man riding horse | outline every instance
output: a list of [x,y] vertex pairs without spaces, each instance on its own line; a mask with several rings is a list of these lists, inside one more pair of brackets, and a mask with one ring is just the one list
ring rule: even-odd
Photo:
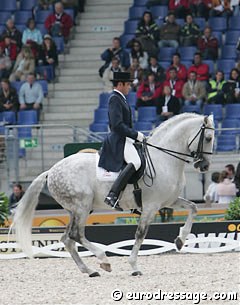
[[141,161],[137,151],[134,145],[135,141],[143,142],[145,137],[144,134],[133,129],[132,124],[132,114],[130,106],[128,104],[125,96],[129,93],[131,86],[132,79],[130,79],[130,73],[126,72],[114,72],[112,81],[114,89],[112,94],[109,99],[109,112],[108,110],[110,132],[104,141],[98,165],[108,171],[116,172],[121,171],[118,177],[112,186],[110,191],[104,201],[107,204],[118,210],[123,210],[119,205],[119,195],[125,188],[129,180],[133,175],[141,166]]

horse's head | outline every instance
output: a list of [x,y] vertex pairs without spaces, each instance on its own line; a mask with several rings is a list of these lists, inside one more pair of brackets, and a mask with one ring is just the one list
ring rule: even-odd
[[213,149],[214,137],[214,126],[213,115],[209,115],[211,116],[205,116],[204,118],[201,126],[199,126],[199,130],[192,135],[189,140],[188,147],[193,158],[194,163],[194,167],[202,172],[206,172],[209,168],[211,158]]

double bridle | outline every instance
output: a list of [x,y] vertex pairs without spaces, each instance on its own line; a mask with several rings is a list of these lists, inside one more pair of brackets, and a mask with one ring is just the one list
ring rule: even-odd
[[[193,138],[188,145],[190,151],[190,147],[199,135],[199,139],[196,151],[192,151],[188,154],[172,150],[167,149],[162,147],[156,146],[147,142],[147,140],[146,139],[143,143],[143,153],[145,157],[147,166],[146,166],[143,178],[144,182],[147,186],[151,186],[156,175],[156,172],[149,153],[147,146],[149,146],[161,151],[169,155],[187,163],[188,163],[192,162],[181,157],[179,156],[182,156],[189,157],[194,159],[194,164],[203,160],[203,155],[206,154],[211,155],[214,153],[210,152],[203,151],[204,138],[205,130],[209,129],[210,130],[214,130],[214,128],[205,126],[205,124],[203,124],[197,133]],[[145,176],[149,178],[151,181],[151,185],[147,184],[144,178]]]

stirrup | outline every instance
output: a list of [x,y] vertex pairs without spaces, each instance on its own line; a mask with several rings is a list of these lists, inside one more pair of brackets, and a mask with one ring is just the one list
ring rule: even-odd
[[119,205],[119,199],[118,197],[114,195],[115,196],[109,196],[109,195],[105,198],[104,202],[110,206],[114,209],[118,210],[119,211],[123,211],[123,210]]

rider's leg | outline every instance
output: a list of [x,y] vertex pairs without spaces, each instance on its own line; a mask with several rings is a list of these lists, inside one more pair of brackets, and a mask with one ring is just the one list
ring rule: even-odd
[[114,183],[108,195],[105,199],[105,203],[119,210],[122,210],[119,205],[118,202],[120,193],[126,186],[129,180],[135,172],[139,169],[141,165],[141,161],[136,149],[133,145],[134,141],[134,140],[127,138],[126,137],[126,141],[124,149],[124,158],[127,164],[127,166],[123,169]]

